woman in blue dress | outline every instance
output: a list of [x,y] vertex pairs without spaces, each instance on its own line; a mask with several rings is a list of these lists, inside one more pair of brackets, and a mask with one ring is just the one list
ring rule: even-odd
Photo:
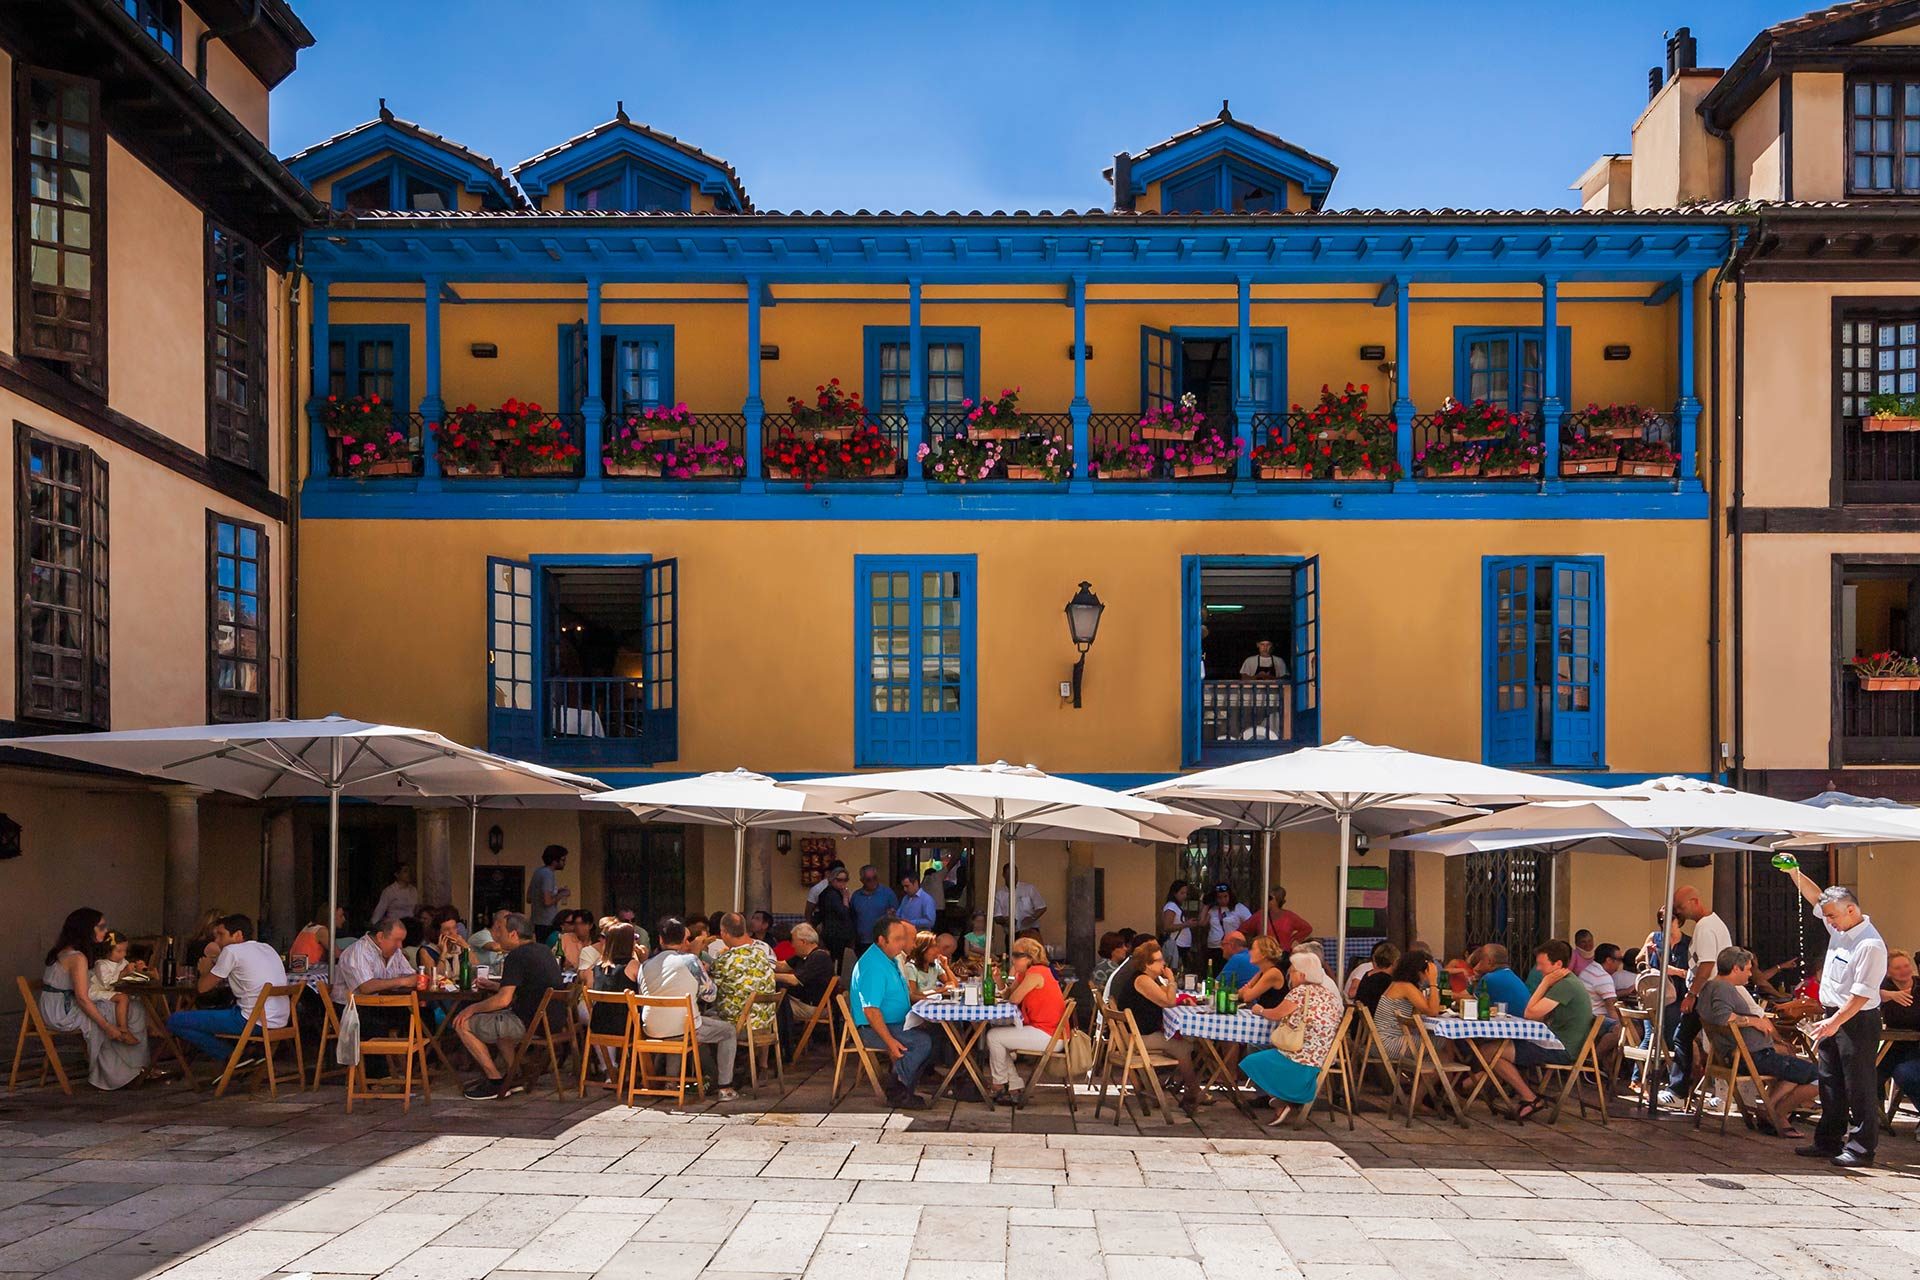
[[1289,1051],[1269,1048],[1246,1056],[1240,1067],[1249,1080],[1272,1100],[1277,1115],[1271,1127],[1287,1124],[1295,1109],[1309,1104],[1317,1093],[1321,1069],[1328,1056],[1344,1010],[1342,997],[1326,978],[1320,957],[1312,951],[1296,950],[1290,958],[1289,976],[1290,990],[1287,998],[1271,1008],[1255,1006],[1253,1011],[1275,1022],[1299,1027],[1303,1033],[1300,1049]]

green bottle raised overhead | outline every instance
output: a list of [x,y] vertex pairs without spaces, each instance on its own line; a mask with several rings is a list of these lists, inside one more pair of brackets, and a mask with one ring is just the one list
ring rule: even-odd
[[1771,865],[1777,870],[1784,872],[1791,872],[1799,869],[1797,858],[1791,853],[1784,850],[1779,850],[1771,857]]

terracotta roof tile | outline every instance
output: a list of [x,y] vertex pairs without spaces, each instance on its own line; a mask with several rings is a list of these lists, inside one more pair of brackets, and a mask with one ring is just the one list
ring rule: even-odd
[[491,158],[416,123],[398,117],[383,107],[381,115],[322,140],[284,158],[283,163],[290,166],[305,157],[383,124],[389,125],[430,145],[466,160],[483,169],[498,181],[510,197],[529,211],[531,205],[512,177]]
[[622,112],[614,118],[531,157],[514,166],[514,174],[519,173],[574,146],[620,128],[630,129],[693,158],[721,169],[726,175],[744,211],[751,212],[754,206],[736,170],[732,164],[677,137],[642,123],[633,121]]

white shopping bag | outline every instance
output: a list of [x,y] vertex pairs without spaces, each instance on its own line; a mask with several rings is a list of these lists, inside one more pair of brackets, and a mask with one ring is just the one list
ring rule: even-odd
[[339,1019],[339,1032],[336,1044],[336,1060],[340,1065],[349,1066],[358,1064],[361,1059],[361,1025],[356,1003],[351,995]]

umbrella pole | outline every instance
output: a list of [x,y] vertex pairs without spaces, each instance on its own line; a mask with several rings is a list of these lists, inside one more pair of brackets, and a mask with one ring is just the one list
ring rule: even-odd
[[993,901],[997,891],[1000,850],[1002,835],[1002,824],[996,820],[990,825],[990,850],[989,877],[985,910],[986,922],[986,931],[983,948],[983,963],[990,964],[992,959],[994,918]]
[[1011,972],[1012,960],[1012,948],[1017,929],[1018,880],[1017,875],[1017,838],[1010,838],[1007,843],[1008,855],[1009,882],[1007,886],[1009,897],[1007,920],[1007,970]]
[[338,911],[339,809],[342,763],[342,744],[336,736],[330,744],[330,766],[328,782],[329,826],[329,867],[327,924],[329,969],[334,965],[338,950]]
[[[479,800],[476,795],[468,800],[469,818],[468,899],[470,913],[476,898],[476,884],[477,864],[476,860],[477,840],[477,816],[479,805]],[[470,930],[477,930],[482,922],[470,920]]]
[[1264,923],[1264,931],[1271,936],[1274,928],[1271,905],[1271,852],[1273,833],[1270,828],[1262,830],[1262,872],[1260,904],[1260,915]]
[[[1649,1116],[1658,1114],[1658,1095],[1666,1076],[1664,1012],[1667,1004],[1667,980],[1666,970],[1670,963],[1670,948],[1666,941],[1669,924],[1659,924],[1660,938],[1660,987],[1653,1014],[1653,1039],[1646,1065],[1647,1075],[1643,1082]],[[1665,912],[1670,914],[1676,888],[1679,833],[1670,831],[1666,838],[1666,863]]]
[[735,840],[734,883],[732,911],[740,914],[743,910],[744,880],[744,846],[746,829],[744,823],[734,823]]
[[1343,808],[1338,815],[1340,850],[1338,877],[1336,888],[1337,923],[1334,979],[1337,987],[1344,991],[1346,962],[1348,914],[1346,900],[1351,844],[1351,812]]

